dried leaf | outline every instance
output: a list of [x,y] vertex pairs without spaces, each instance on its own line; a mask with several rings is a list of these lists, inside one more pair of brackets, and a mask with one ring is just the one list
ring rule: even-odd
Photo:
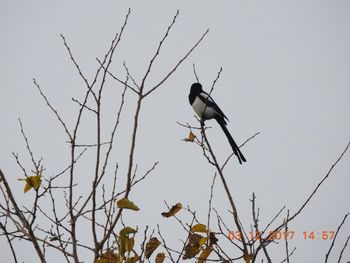
[[112,251],[113,250],[108,250],[105,253],[101,254],[101,256],[94,262],[97,263],[119,263],[119,255]]
[[185,247],[185,253],[183,257],[184,260],[192,258],[198,254],[202,245],[201,243],[205,244],[206,238],[198,234],[192,233],[189,234],[188,242]]
[[123,198],[119,200],[116,203],[118,208],[129,209],[136,211],[140,210],[139,209],[134,203],[126,198]]
[[190,130],[188,137],[183,139],[182,140],[186,142],[194,142],[195,138],[196,138],[195,134],[191,131]]
[[148,259],[161,243],[156,237],[152,237],[147,243],[146,246],[145,255],[146,259]]
[[132,257],[131,257],[126,260],[126,263],[137,263],[135,262],[139,261],[139,257],[140,256],[136,255]]
[[158,253],[155,259],[155,263],[163,263],[163,262],[165,258],[165,253],[161,252],[162,253]]
[[34,176],[30,176],[24,179],[17,179],[20,181],[25,181],[26,183],[24,189],[24,193],[28,192],[31,188],[35,188],[33,189],[38,190],[40,186],[42,181],[41,178],[43,176],[39,175],[32,175]]
[[209,246],[210,247],[207,247],[203,250],[199,256],[198,263],[204,263],[207,259],[209,255],[210,255],[213,250],[213,248]]
[[199,243],[200,241],[203,237],[203,236],[198,234],[192,233],[189,234],[189,238],[188,242],[191,243]]
[[209,245],[212,246],[217,244],[218,239],[216,237],[214,232],[210,232],[209,235]]
[[205,233],[207,232],[206,225],[202,224],[197,224],[191,227],[191,229],[192,232],[198,232]]
[[253,257],[253,255],[248,253],[249,254],[244,254],[243,257],[246,263],[250,263]]
[[180,203],[178,203],[173,206],[172,207],[168,212],[165,212],[161,213],[161,215],[168,218],[174,215],[181,210],[182,206],[182,204]]

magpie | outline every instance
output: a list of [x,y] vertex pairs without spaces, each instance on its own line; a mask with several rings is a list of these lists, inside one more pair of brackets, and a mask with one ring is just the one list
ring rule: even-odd
[[203,91],[201,83],[192,83],[189,95],[189,101],[192,107],[196,114],[200,117],[203,122],[210,119],[215,119],[221,127],[227,138],[231,146],[234,153],[237,157],[240,164],[243,162],[247,162],[236,143],[232,137],[226,126],[227,124],[226,120],[229,120],[222,111],[209,94]]

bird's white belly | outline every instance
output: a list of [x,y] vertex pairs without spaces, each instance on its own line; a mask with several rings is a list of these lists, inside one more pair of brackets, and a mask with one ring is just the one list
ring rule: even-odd
[[209,119],[214,118],[217,113],[213,108],[206,106],[206,105],[201,99],[197,97],[194,101],[192,105],[192,107],[196,113],[200,118]]

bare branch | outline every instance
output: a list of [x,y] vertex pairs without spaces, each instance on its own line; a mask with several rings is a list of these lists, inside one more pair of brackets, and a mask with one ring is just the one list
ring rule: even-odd
[[[126,63],[124,60],[123,65],[128,77],[130,78],[135,86],[136,88],[137,86],[138,90],[140,90],[140,86],[138,85],[133,77],[130,73],[129,69],[126,65]],[[135,91],[138,95],[139,92],[135,90]],[[132,90],[134,90],[133,87]]]
[[0,222],[0,227],[3,231],[6,237],[11,250],[12,255],[15,263],[19,262],[17,260],[16,253],[12,244],[12,239],[10,237],[8,232],[7,231],[5,226]]
[[[268,223],[263,231],[264,234],[271,225],[277,218],[282,212],[285,208],[285,204],[276,214],[269,223]],[[286,223],[288,223],[287,220]]]
[[87,106],[86,104],[84,105],[81,103],[76,99],[72,97],[72,99],[71,97],[72,101],[76,102],[78,105],[84,108],[85,108],[90,111],[96,114],[97,114],[97,111]]
[[164,83],[177,69],[182,63],[182,62],[186,60],[187,58],[196,48],[202,41],[206,35],[209,31],[209,29],[208,29],[195,44],[180,60],[168,74],[157,84],[151,89],[143,95],[145,97],[152,93],[154,91]]
[[[242,147],[251,140],[255,138],[256,136],[260,134],[260,132],[258,132],[256,133],[244,141],[239,147],[240,148]],[[221,168],[223,170],[227,164],[228,162],[232,157],[233,156],[234,156],[236,155],[232,152],[223,164]]]
[[193,70],[196,80],[197,84],[198,83],[200,82],[197,74],[195,65],[193,62]]
[[345,222],[347,218],[350,214],[350,213],[347,213],[344,217],[342,221],[338,227],[331,244],[329,249],[327,253],[326,252],[325,263],[329,262],[328,261],[328,258],[331,252],[334,245],[336,239],[341,228]]
[[[343,157],[347,151],[350,145],[350,140],[347,145],[343,151],[337,159],[332,165],[331,167],[323,178],[318,184],[316,187],[307,199],[302,205],[297,212],[294,213],[288,220],[284,220],[284,222],[278,226],[272,231],[270,231],[271,233],[264,239],[268,242],[270,240],[271,240],[272,235],[283,227],[288,223],[292,221],[295,217],[299,215],[310,201],[312,198],[316,193],[320,187],[330,175],[333,170],[339,162]],[[259,246],[257,249],[256,253],[263,247]]]
[[281,263],[283,263],[287,261],[288,258],[289,260],[289,257],[293,255],[293,254],[296,250],[296,247],[294,247],[292,251],[288,254],[288,257],[280,262]]
[[95,99],[96,99],[96,96],[92,90],[90,85],[87,79],[83,73],[82,72],[79,65],[76,61],[72,53],[71,49],[67,43],[65,36],[62,34],[60,34],[61,37],[63,41],[63,43],[67,50],[69,54],[71,60],[78,71],[79,74],[84,81],[89,90],[91,91]]
[[252,210],[254,226],[256,232],[258,236],[257,238],[259,241],[264,253],[267,260],[270,263],[272,262],[270,257],[267,251],[266,246],[264,243],[264,242],[261,237],[260,231],[258,225],[258,219],[256,214],[255,203],[256,197],[254,191],[252,195],[252,201],[251,199],[252,205]]
[[97,59],[97,60],[106,72],[115,80],[129,88],[131,90],[138,95],[139,93],[139,91],[138,91],[128,84],[124,81],[117,77],[113,74],[107,69],[104,67],[100,61],[100,60]]
[[211,87],[209,94],[210,95],[214,88],[216,84],[216,83],[220,77],[221,73],[222,73],[223,69],[221,66],[217,74],[217,76],[214,80]]
[[[232,210],[233,218],[237,228],[240,233],[244,233],[241,225],[239,221],[238,210],[237,212],[236,206],[230,191],[226,182],[226,180],[220,167],[220,166],[217,161],[210,144],[207,138],[204,127],[204,123],[202,121],[201,123],[202,131],[202,135],[208,148],[216,168],[224,187],[225,192],[229,200],[230,205]],[[243,235],[242,236],[241,240],[243,247],[243,253],[244,255],[248,255],[248,250],[246,241]]]
[[54,108],[45,95],[42,91],[39,85],[34,78],[33,81],[35,85],[38,89],[40,94],[45,101],[48,106],[51,110],[56,116],[59,122],[60,122],[69,138],[72,140],[72,136],[69,131],[65,123],[62,119],[57,110]]
[[347,237],[349,238],[347,238],[345,243],[339,255],[338,262],[339,263],[341,262],[341,259],[344,252],[349,242],[350,238],[350,236]]
[[24,227],[27,231],[27,235],[34,247],[40,260],[42,263],[46,262],[44,255],[38,243],[37,237],[34,234],[33,230],[30,225],[19,208],[10,188],[6,179],[2,171],[0,169],[0,176],[1,180],[5,187],[7,194],[8,197],[15,211],[15,214],[19,219]]
[[71,167],[71,166],[75,164],[86,151],[87,149],[85,148],[75,159],[73,162],[73,164],[71,164],[60,172],[50,178],[51,181],[55,180],[55,179],[63,174],[68,171]]
[[[215,182],[217,175],[217,173],[214,174],[216,175],[214,175],[210,189],[209,208],[208,206],[207,226],[208,231],[210,228],[210,221],[212,208],[212,204],[213,194]],[[208,234],[209,236],[209,233]]]
[[[289,259],[290,253],[289,255],[288,239],[286,235],[285,239],[285,243],[286,255],[286,262],[289,263]],[[285,226],[285,233],[288,233],[288,223],[286,223]],[[289,211],[288,209],[287,214],[286,222],[288,222],[289,216]]]
[[334,162],[329,170],[326,175],[319,183],[307,199],[297,212],[291,217],[290,217],[289,221],[293,220],[305,207],[309,202],[318,190],[320,187],[329,176],[338,163],[343,157],[347,151],[350,145],[350,140],[347,145],[341,154],[335,162]]
[[168,36],[169,33],[172,27],[175,23],[176,19],[177,18],[179,14],[179,10],[177,10],[176,14],[173,18],[173,19],[171,23],[168,27],[165,34],[160,42],[156,51],[152,59],[151,59],[145,74],[142,80],[140,87],[140,89],[143,89],[145,82],[151,70],[153,64],[155,60],[158,56],[161,48],[164,42]]

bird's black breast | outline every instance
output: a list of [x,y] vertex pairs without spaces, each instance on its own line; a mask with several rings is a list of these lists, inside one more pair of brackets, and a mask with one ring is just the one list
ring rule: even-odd
[[192,105],[196,97],[196,94],[195,94],[191,92],[190,92],[189,96],[188,96],[190,104]]
[[195,100],[197,96],[202,90],[202,85],[199,83],[193,83],[191,86],[189,97],[189,101],[191,105],[192,105]]

